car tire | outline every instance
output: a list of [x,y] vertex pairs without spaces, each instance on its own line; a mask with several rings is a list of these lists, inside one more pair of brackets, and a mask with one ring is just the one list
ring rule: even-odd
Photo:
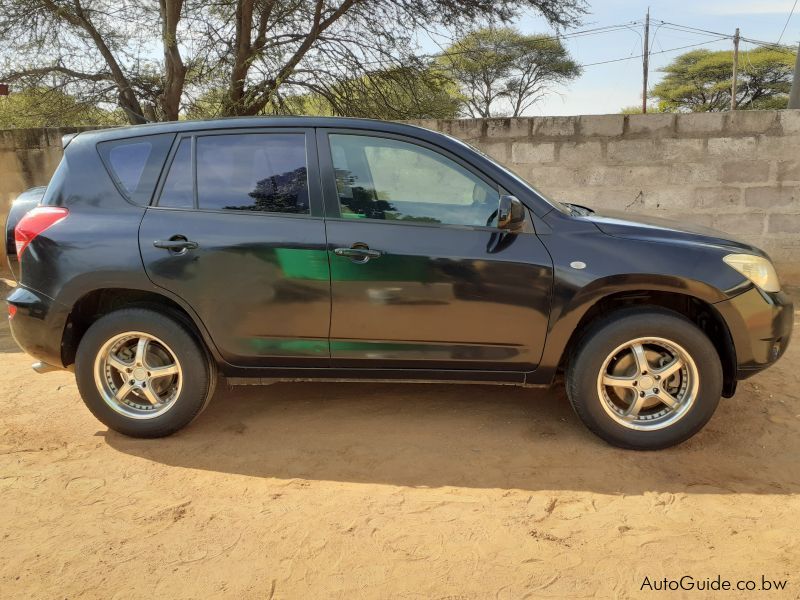
[[81,339],[76,356],[75,371],[78,389],[86,405],[96,418],[113,430],[132,437],[151,438],[167,436],[186,426],[203,411],[213,394],[216,381],[216,367],[200,341],[178,320],[156,311],[144,308],[126,308],[107,314],[92,324]]
[[719,403],[723,380],[721,363],[717,351],[707,336],[694,324],[679,313],[656,307],[638,307],[615,311],[592,324],[579,341],[568,363],[565,380],[567,395],[574,410],[588,428],[610,444],[626,449],[655,450],[677,445],[697,433],[710,419]]

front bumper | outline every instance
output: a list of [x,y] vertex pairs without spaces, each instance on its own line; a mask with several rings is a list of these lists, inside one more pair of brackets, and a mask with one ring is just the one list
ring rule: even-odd
[[8,303],[16,308],[16,313],[9,320],[10,328],[13,338],[23,351],[43,362],[64,369],[61,351],[62,340],[69,312],[67,308],[48,297],[23,286],[15,288],[6,299]]
[[735,349],[736,359],[736,380],[746,379],[775,363],[784,353],[790,340],[793,326],[794,314],[792,301],[785,292],[767,293],[754,286],[751,289],[735,297],[714,305],[727,323]]

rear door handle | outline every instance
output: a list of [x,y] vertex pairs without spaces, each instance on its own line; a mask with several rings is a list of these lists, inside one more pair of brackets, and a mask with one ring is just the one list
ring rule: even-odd
[[366,262],[371,259],[379,258],[382,254],[380,251],[370,249],[366,246],[359,245],[355,245],[349,248],[343,247],[334,249],[334,253],[338,256],[348,257],[355,262]]
[[173,236],[170,240],[166,241],[157,240],[152,243],[155,248],[166,249],[172,252],[184,252],[188,250],[193,250],[198,248],[199,244],[196,242],[188,240],[181,236]]

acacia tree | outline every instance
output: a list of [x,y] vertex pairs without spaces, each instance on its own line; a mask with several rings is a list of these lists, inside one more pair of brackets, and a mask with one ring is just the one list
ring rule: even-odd
[[344,82],[355,81],[374,72],[416,65],[412,51],[415,31],[441,26],[456,31],[482,21],[507,21],[526,9],[536,10],[557,28],[575,25],[585,10],[584,0],[157,0],[0,0],[0,36],[15,43],[0,51],[0,80],[23,86],[44,85],[61,88],[83,101],[112,102],[122,107],[131,123],[175,119],[197,99],[219,90],[222,115],[255,115],[281,103],[281,98],[310,93],[336,100],[334,90]]
[[[733,53],[729,51],[711,51],[702,48],[677,56],[663,71],[666,75],[652,90],[652,95],[657,98],[659,110],[671,112],[701,112],[726,110],[730,108],[731,98]],[[737,109],[761,109],[786,108],[795,62],[795,53],[792,49],[758,48],[750,51],[740,52],[737,82]]]
[[581,69],[558,39],[548,35],[523,35],[515,29],[507,27],[503,28],[487,28],[472,32],[448,48],[441,57],[440,62],[458,84],[464,99],[464,111],[468,116],[485,118],[504,115],[519,116],[548,93],[556,85],[565,83],[580,75]]
[[[318,92],[283,95],[276,95],[275,99],[262,109],[261,114],[330,116],[339,115],[355,117],[394,120],[432,118],[456,118],[461,100],[453,81],[437,69],[411,67],[398,67],[390,69],[371,72],[361,77],[335,82],[318,82],[319,89],[324,90],[324,95]],[[186,113],[189,118],[214,118],[224,113],[225,89],[214,89],[195,101]]]
[[126,121],[121,111],[107,111],[93,104],[82,104],[72,97],[56,89],[42,88],[30,88],[7,96],[0,96],[0,129],[35,127],[52,127],[92,125],[109,126],[122,124]]

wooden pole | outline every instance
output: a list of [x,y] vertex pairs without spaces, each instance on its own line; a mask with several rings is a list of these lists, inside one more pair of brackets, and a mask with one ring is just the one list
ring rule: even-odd
[[799,44],[792,84],[789,97],[788,108],[793,109],[800,109],[800,46]]
[[645,21],[644,40],[643,63],[643,83],[642,106],[642,113],[647,114],[648,84],[649,58],[649,33],[650,19],[649,6],[648,8]]
[[738,67],[740,32],[739,28],[737,28],[733,40],[734,45],[733,64],[732,84],[731,89],[731,109],[732,111],[736,110],[736,102]]

